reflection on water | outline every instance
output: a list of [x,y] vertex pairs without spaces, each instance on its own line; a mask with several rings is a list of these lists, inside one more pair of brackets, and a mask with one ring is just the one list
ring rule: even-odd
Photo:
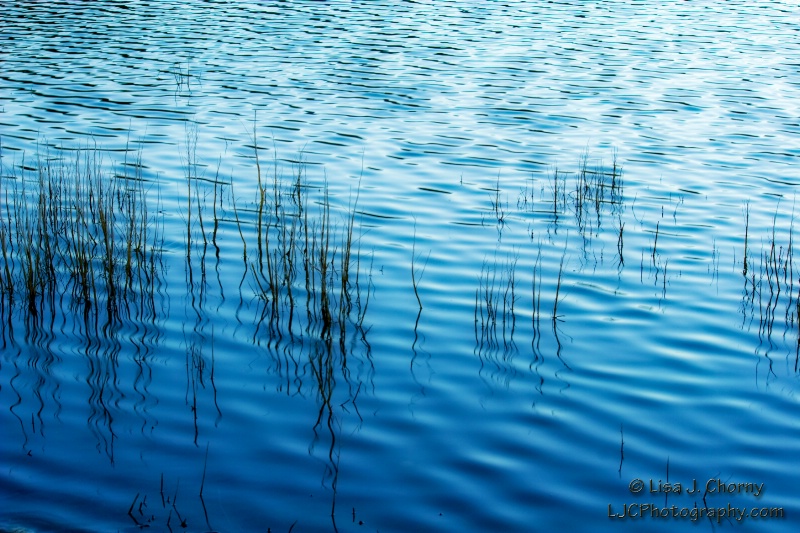
[[[800,354],[800,339],[798,335],[800,303],[800,292],[795,291],[793,251],[794,211],[792,207],[790,222],[778,228],[778,212],[774,213],[772,229],[757,241],[750,234],[749,222],[750,206],[748,201],[744,206],[745,226],[745,240],[742,263],[743,288],[740,309],[742,316],[741,328],[757,331],[758,344],[754,352],[760,362],[766,360],[767,369],[758,372],[768,383],[771,377],[776,377],[773,358],[784,350],[787,336],[798,339],[794,353],[785,354],[785,361],[794,371],[798,371],[798,358]],[[775,331],[777,313],[778,330]],[[754,242],[759,242],[757,249]]]
[[[311,182],[302,153],[287,170],[276,160],[267,168],[253,143],[256,175],[255,198],[239,197],[233,181],[199,172],[192,126],[187,129],[184,210],[179,216],[186,246],[168,252],[165,213],[160,207],[159,183],[148,184],[139,176],[105,172],[94,149],[38,159],[38,167],[7,168],[2,220],[4,343],[11,402],[8,411],[16,421],[23,453],[46,450],[50,426],[70,423],[77,398],[82,398],[90,441],[112,466],[117,464],[120,445],[135,431],[148,441],[157,434],[164,400],[183,404],[168,419],[187,425],[192,447],[210,452],[215,468],[215,434],[244,407],[229,407],[232,387],[243,368],[263,371],[276,392],[296,401],[315,403],[306,420],[308,457],[320,462],[320,484],[330,504],[331,525],[336,530],[338,489],[345,443],[361,432],[366,422],[361,406],[382,397],[370,336],[375,323],[367,316],[371,300],[384,292],[382,273],[374,271],[375,251],[363,258],[361,251],[370,231],[359,208],[361,182],[345,197],[331,198],[327,181]],[[512,394],[520,385],[534,410],[551,395],[565,396],[581,382],[581,354],[573,348],[594,328],[575,321],[599,321],[592,294],[605,292],[604,303],[628,298],[631,291],[647,294],[657,313],[666,313],[672,301],[669,288],[683,275],[671,245],[687,228],[677,220],[686,200],[668,201],[655,222],[639,214],[623,193],[622,169],[615,156],[609,168],[584,153],[574,174],[554,169],[543,183],[526,179],[513,209],[498,181],[482,207],[480,232],[493,227],[494,250],[479,262],[461,265],[472,285],[472,325],[477,377],[491,394]],[[794,291],[793,210],[784,227],[775,211],[769,231],[758,238],[750,221],[750,203],[743,203],[741,259],[732,263],[745,283],[737,306],[741,330],[755,332],[756,376],[763,382],[780,381],[779,360],[795,376],[798,368],[798,293]],[[437,373],[443,369],[439,351],[429,349],[430,316],[436,316],[441,286],[432,291],[425,273],[437,278],[433,249],[418,251],[413,219],[407,231],[413,235],[405,284],[406,301],[419,308],[410,331],[410,363],[406,370],[416,389],[408,411],[420,414],[437,392]],[[158,468],[160,508],[150,488],[150,501],[139,488],[127,514],[137,527],[196,524],[201,515],[209,529],[220,507],[208,508],[203,493],[208,463],[205,458],[197,501],[178,504],[178,478],[172,495],[163,487],[166,469]],[[721,254],[714,240],[705,270],[719,292]],[[630,247],[639,252],[639,265],[623,256]],[[242,361],[233,354],[243,350],[252,354]],[[465,314],[458,328],[466,329],[469,317]],[[218,350],[222,350],[225,368],[220,368]],[[142,168],[141,151],[133,168]]]
[[[639,522],[608,519],[607,509],[629,502],[711,507],[752,505],[748,498],[632,495],[630,479],[682,481],[716,478],[766,483],[761,504],[797,513],[792,464],[800,446],[792,423],[800,365],[800,289],[793,254],[798,90],[792,5],[730,2],[470,3],[304,2],[189,2],[173,4],[0,5],[4,26],[0,102],[0,422],[4,429],[0,529],[253,531],[348,530],[414,531],[639,530]],[[647,521],[647,529],[672,530],[676,521]],[[787,532],[793,521],[771,521],[769,528]]]

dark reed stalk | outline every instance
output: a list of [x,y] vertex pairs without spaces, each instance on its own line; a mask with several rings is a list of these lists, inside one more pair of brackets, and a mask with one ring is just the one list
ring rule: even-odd
[[139,498],[141,492],[138,492],[132,501],[127,514],[133,520],[137,527],[145,527],[145,525],[141,524],[134,515],[133,512],[135,505]]
[[107,319],[110,323],[117,315],[117,259],[116,255],[117,237],[117,220],[118,212],[114,204],[117,182],[112,182],[109,186],[102,179],[98,179],[96,186],[98,195],[97,202],[97,210],[101,233],[101,259],[103,267],[101,274],[106,288],[106,307]]
[[362,307],[360,298],[361,292],[357,282],[357,290],[359,306],[359,312],[357,318],[357,327],[361,334],[362,341],[366,341],[366,331],[363,326],[363,322],[366,316],[370,300],[371,293],[374,289],[374,283],[373,285],[372,275],[374,259],[374,250],[373,252],[369,266],[366,296]]
[[564,255],[562,255],[560,262],[559,271],[557,279],[556,290],[552,315],[552,319],[554,328],[557,320],[559,320],[559,316],[557,310],[559,302],[559,298],[562,281],[563,273]]
[[266,189],[262,179],[262,175],[259,154],[258,150],[256,112],[254,113],[252,136],[253,148],[256,166],[257,180],[257,192],[258,198],[256,212],[256,233],[258,237],[257,242],[257,258],[259,266],[259,271],[263,276],[264,254],[264,247],[266,247],[267,268],[270,290],[274,282],[270,266],[269,245],[269,230],[270,224],[268,219],[266,233],[263,228],[264,222],[264,217],[269,215],[264,212],[267,205],[266,196]]
[[576,176],[575,209],[577,220],[581,226],[583,219],[583,212],[586,199],[591,194],[591,188],[589,180],[590,176],[588,169],[588,151],[584,151],[580,157],[579,164],[579,170]]
[[351,199],[348,200],[348,211],[349,215],[344,232],[344,239],[341,269],[341,284],[344,291],[350,283],[349,272],[351,260],[353,233],[356,211],[360,194],[360,188],[361,182],[359,178],[355,199],[353,202],[351,192]]
[[652,259],[654,266],[656,262],[657,244],[659,233],[659,227],[660,221],[658,221],[656,226],[655,235],[652,252]]
[[[787,247],[784,269],[784,285],[788,285],[787,290],[786,324],[788,328],[793,318],[790,318],[791,311],[793,304],[792,300],[794,291],[793,282],[794,284],[793,265],[793,239],[794,217],[794,205],[793,205],[791,222],[789,229],[789,239]],[[797,341],[800,342],[800,337]],[[794,316],[797,317],[796,313]]]
[[[481,336],[479,344],[483,345],[485,340],[491,346],[496,335],[496,309],[497,309],[495,292],[496,270],[489,267],[488,262],[484,258],[479,279],[479,285],[476,295],[480,294],[482,298],[482,302],[480,305],[481,329]],[[490,281],[490,269],[493,275]]]
[[480,345],[480,341],[478,331],[479,314],[480,312],[481,332],[483,332],[483,326],[484,322],[483,317],[483,310],[479,303],[480,291],[480,287],[477,287],[475,293],[474,318],[474,329],[476,344]]
[[499,171],[496,180],[496,185],[494,191],[495,193],[494,198],[491,202],[494,213],[497,221],[499,225],[504,225],[505,221],[505,212],[502,205],[500,197],[500,189],[499,180],[500,176]]
[[517,201],[517,209],[533,212],[535,207],[535,199],[534,195],[535,187],[535,181],[532,175],[528,180],[527,178],[525,187],[520,189]]
[[202,498],[203,496],[203,491],[207,468],[208,455],[209,451],[209,444],[207,444],[204,461],[204,465],[199,492],[199,497]]
[[215,248],[217,260],[219,260],[219,255],[220,251],[216,239],[219,227],[220,218],[217,210],[219,201],[219,208],[222,208],[222,182],[220,179],[221,157],[220,155],[213,183],[213,192],[212,215],[213,222],[212,239],[212,243]]
[[743,276],[747,279],[748,269],[748,252],[749,230],[749,201],[745,201],[745,230],[744,249],[743,272]]
[[558,218],[558,199],[560,194],[559,189],[558,180],[559,172],[556,166],[553,171],[552,177],[553,177],[551,188],[553,193],[553,214],[556,222]]
[[[534,332],[538,332],[540,323],[541,285],[541,240],[538,245],[538,249],[536,261],[534,262],[532,280],[532,304],[533,308],[532,317],[532,328]],[[538,282],[537,279],[537,273],[538,275]]]
[[793,233],[795,216],[794,211],[795,207],[793,202],[791,220],[789,230],[789,239],[787,249],[786,266],[784,269],[784,280],[786,283],[786,277],[788,274],[789,286],[789,292],[792,293],[793,283]]
[[[72,312],[82,311],[86,325],[91,321],[108,336],[132,316],[155,317],[163,226],[158,209],[149,201],[141,150],[126,158],[115,175],[104,172],[100,149],[90,147],[67,159],[60,150],[56,159],[43,154],[34,170],[23,164],[23,176],[4,177],[0,187],[0,246],[0,296],[3,316],[16,305],[34,319],[56,309],[57,295],[64,294]],[[196,125],[186,124],[187,141],[181,151],[186,163],[186,258],[189,262],[201,251],[196,240],[215,242],[224,215],[223,194],[228,194],[242,246],[245,269],[242,280],[253,274],[255,291],[269,301],[274,335],[282,319],[288,319],[291,332],[296,299],[305,295],[310,324],[321,326],[320,337],[329,338],[337,324],[343,336],[350,320],[365,335],[364,321],[373,287],[371,276],[362,302],[359,281],[361,273],[360,235],[354,231],[361,185],[348,200],[341,232],[331,217],[331,200],[327,182],[323,185],[318,217],[308,213],[304,164],[301,160],[293,183],[283,186],[277,166],[271,187],[260,174],[254,222],[244,217],[231,181],[229,193],[219,179],[219,167],[210,191],[198,173]],[[431,252],[422,266],[414,244],[412,248],[412,280],[418,304],[422,308],[419,286]],[[508,280],[505,317],[513,320],[514,280]],[[263,257],[251,263],[247,245],[253,245],[251,228],[255,231]],[[295,284],[299,268],[305,269],[305,293]],[[213,195],[213,207],[209,212],[206,200]],[[189,363],[202,364],[195,354]],[[354,301],[358,306],[357,316],[351,311]]]
[[[303,186],[303,177],[305,168],[301,161],[297,168],[295,187],[296,200],[298,208],[298,218],[302,219],[303,239],[303,243],[302,257],[305,282],[307,318],[310,325],[312,320],[311,301],[314,297],[315,279],[313,264],[313,259],[315,255],[316,234],[314,229],[309,225],[308,210],[305,206],[307,201],[306,190]],[[311,241],[309,241],[309,235],[311,235]]]
[[186,177],[187,185],[187,191],[186,195],[187,201],[186,226],[186,255],[187,263],[190,262],[192,235],[192,180],[197,178],[196,173],[196,152],[198,137],[198,129],[196,123],[187,122],[185,124],[186,148],[185,156],[186,158],[185,162],[187,173]]
[[323,324],[321,335],[324,339],[329,337],[332,320],[330,303],[328,271],[329,266],[330,242],[330,205],[327,181],[324,186],[323,199],[321,207],[320,226],[320,240],[318,254],[318,262],[317,266],[320,276],[320,313]]
[[489,269],[487,268],[486,276],[485,297],[485,301],[487,309],[487,314],[488,322],[492,332],[492,338],[496,339],[497,312],[498,308],[498,303],[497,296],[495,291],[497,275],[496,266],[491,267],[492,276],[491,283],[489,283]]
[[292,289],[296,275],[295,262],[297,258],[297,242],[298,238],[297,233],[302,229],[298,227],[300,218],[297,216],[290,216],[291,222],[288,236],[285,231],[285,217],[283,226],[284,230],[284,239],[286,250],[284,254],[284,283],[286,287],[287,297],[289,304],[288,319],[289,317],[288,326],[289,331],[291,334],[293,323],[295,302]]
[[515,304],[517,299],[516,292],[516,266],[518,259],[518,254],[511,258],[509,258],[506,267],[506,272],[507,278],[506,289],[504,294],[503,317],[503,332],[505,337],[506,323],[506,315],[510,319],[511,323],[510,338],[512,342],[515,330],[516,323]]
[[[281,282],[286,291],[286,299],[289,303],[288,320],[288,330],[292,331],[294,308],[294,299],[292,289],[296,275],[295,262],[297,254],[298,224],[299,217],[287,211],[287,204],[295,200],[295,195],[290,185],[284,192],[282,182],[280,194],[287,201],[281,201],[280,197],[275,201],[280,203],[279,236],[282,276]],[[277,167],[277,156],[275,164]]]
[[416,222],[415,220],[414,229],[414,234],[412,244],[412,257],[411,266],[412,284],[415,296],[418,302],[421,311],[423,307],[418,290],[418,285],[422,278],[431,252],[429,251],[419,277],[417,277],[415,265],[416,261],[415,244],[416,246]]
[[618,470],[619,477],[621,478],[621,472],[624,459],[624,441],[623,424],[620,424],[620,462]]
[[195,191],[196,205],[198,224],[200,229],[200,233],[202,238],[204,247],[207,247],[207,237],[205,229],[203,217],[203,213],[205,205],[206,196],[205,195],[201,204],[200,183],[201,179],[197,176],[195,178]]
[[[94,300],[91,296],[93,281],[90,271],[91,263],[89,257],[90,251],[87,239],[83,238],[83,234],[86,223],[86,215],[82,202],[75,202],[75,213],[73,217],[67,217],[67,228],[66,241],[68,264],[68,268],[71,272],[73,282],[73,295],[84,307],[84,315],[88,312]],[[79,191],[85,185],[78,175],[75,180],[74,197],[79,197]]]
[[43,276],[43,259],[39,245],[39,238],[42,230],[40,226],[43,221],[39,219],[36,207],[40,196],[34,191],[28,191],[24,177],[21,181],[22,188],[19,196],[15,197],[15,205],[14,210],[17,217],[16,224],[18,247],[21,252],[21,270],[28,316],[34,319],[38,318],[40,314],[38,299],[43,297]]
[[56,270],[55,263],[56,259],[54,249],[55,243],[51,242],[58,230],[56,222],[58,218],[51,199],[55,197],[57,188],[50,170],[49,164],[44,164],[39,157],[38,169],[39,177],[37,211],[37,237],[42,257],[42,279],[43,291],[49,294],[55,294]]
[[231,174],[230,181],[230,186],[229,184],[231,202],[237,229],[242,242],[243,258],[244,265],[247,269],[247,243],[242,228],[242,224],[239,215],[239,210],[236,203],[236,197],[233,184],[233,177]]
[[611,190],[611,200],[614,205],[618,205],[621,195],[621,169],[618,164],[618,153],[616,147],[612,153],[612,167]]
[[[9,307],[13,304],[13,298],[14,290],[13,286],[12,265],[10,257],[13,253],[13,245],[10,240],[10,234],[11,230],[10,221],[5,219],[0,212],[0,250],[3,260],[3,267],[2,278],[0,281],[0,299],[4,307],[0,317],[5,314],[5,304],[8,299]],[[2,184],[2,178],[0,178],[0,184]]]
[[605,192],[607,187],[605,170],[601,164],[593,171],[594,187],[594,199],[595,209],[598,219],[598,226],[602,205],[605,200]]

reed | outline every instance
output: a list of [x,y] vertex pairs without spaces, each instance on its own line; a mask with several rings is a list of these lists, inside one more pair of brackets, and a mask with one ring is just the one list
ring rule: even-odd
[[343,342],[346,325],[346,320],[352,309],[352,293],[353,283],[351,283],[350,274],[351,263],[355,261],[357,265],[356,274],[356,281],[358,277],[358,266],[360,266],[360,248],[356,250],[356,258],[354,259],[352,255],[353,251],[353,236],[356,210],[358,203],[360,192],[360,178],[354,200],[351,193],[347,208],[347,216],[342,235],[342,252],[340,256],[339,311],[340,342]]
[[500,174],[498,173],[494,190],[494,196],[490,199],[492,211],[493,211],[497,222],[499,225],[503,226],[505,223],[506,214],[500,197],[500,193],[501,191],[499,182]]
[[[13,254],[13,244],[10,240],[10,221],[0,215],[0,254],[2,254],[3,264],[3,269],[0,273],[0,307],[0,317],[4,317],[6,313],[6,304],[9,307],[13,306],[14,292],[14,285],[12,269],[13,267],[9,257]],[[0,186],[4,182],[0,178]],[[7,194],[5,200],[7,203]]]
[[620,461],[618,471],[619,476],[621,479],[621,474],[624,458],[624,430],[622,422],[620,425]]
[[618,162],[618,152],[615,147],[612,152],[611,188],[610,193],[612,205],[618,207],[621,205],[624,194],[623,193],[622,166]]
[[247,244],[242,227],[242,222],[239,215],[239,209],[237,208],[236,199],[233,182],[233,176],[231,175],[229,183],[230,196],[232,208],[236,225],[242,244],[242,251],[243,261],[246,267],[248,265]]
[[593,189],[593,184],[591,178],[594,176],[588,170],[588,153],[584,152],[580,157],[579,170],[575,177],[575,183],[574,204],[576,217],[580,225],[584,218],[584,209],[587,199],[590,195]]
[[552,211],[555,221],[557,222],[559,214],[561,210],[560,206],[565,204],[565,199],[561,198],[565,196],[565,186],[566,188],[565,176],[559,172],[558,167],[555,167],[551,175],[552,177],[551,183],[552,201]]
[[743,268],[743,276],[747,279],[748,269],[748,253],[749,231],[749,201],[746,201],[744,209],[745,219],[744,251]]
[[183,163],[186,170],[186,200],[187,204],[186,215],[186,255],[187,263],[190,263],[191,259],[192,229],[192,215],[193,209],[192,202],[193,198],[192,189],[192,181],[197,179],[197,152],[198,130],[197,124],[188,120],[185,124],[185,150]]
[[497,307],[498,309],[497,295],[495,290],[496,276],[496,270],[490,267],[485,258],[481,268],[478,287],[476,290],[476,325],[478,313],[480,316],[480,338],[478,338],[476,326],[476,341],[480,347],[487,343],[490,346],[495,345],[496,341]]
[[509,258],[505,268],[506,284],[503,300],[503,331],[505,340],[506,322],[507,317],[510,321],[510,336],[512,340],[516,326],[516,320],[515,305],[517,300],[516,289],[516,267],[519,256],[515,254],[512,258]]
[[531,295],[532,303],[532,329],[534,332],[534,336],[536,336],[536,332],[540,329],[541,291],[542,280],[541,263],[541,242],[539,242],[538,247],[537,256],[533,266],[532,277]]
[[321,206],[320,223],[320,243],[318,251],[317,266],[320,282],[320,311],[322,323],[322,328],[321,337],[329,336],[332,321],[329,286],[329,281],[330,253],[330,248],[331,244],[330,239],[331,232],[330,227],[330,205],[328,188],[326,184],[324,191],[324,198]]
[[423,308],[420,296],[419,297],[418,285],[422,278],[431,252],[429,251],[418,277],[416,271],[416,262],[417,258],[416,251],[416,222],[415,220],[414,229],[414,234],[412,242],[411,274],[413,290],[419,306],[420,312]]
[[[269,251],[269,231],[264,231],[265,216],[269,216],[271,210],[266,208],[268,207],[266,186],[263,181],[259,156],[259,151],[256,130],[256,116],[254,111],[254,118],[252,138],[254,155],[256,167],[257,187],[256,228],[258,237],[257,244],[257,257],[259,268],[259,272],[263,277],[264,259],[264,250],[265,246],[267,250],[266,254],[268,285],[271,292],[275,283],[271,266],[271,259]],[[269,227],[269,221],[267,218],[267,230]]]
[[343,289],[350,285],[350,267],[352,256],[352,244],[356,210],[358,203],[360,192],[360,179],[355,198],[353,201],[351,192],[351,200],[348,201],[347,215],[347,219],[343,237],[343,252],[341,262],[341,286]]
[[552,315],[553,328],[555,329],[556,322],[562,319],[558,313],[558,307],[560,300],[560,293],[563,277],[563,271],[564,261],[565,255],[562,254],[560,261],[558,274],[556,284],[556,290],[554,300]]
[[659,229],[660,221],[658,221],[656,226],[653,246],[652,253],[652,261],[655,266],[656,263],[657,245],[659,233]]

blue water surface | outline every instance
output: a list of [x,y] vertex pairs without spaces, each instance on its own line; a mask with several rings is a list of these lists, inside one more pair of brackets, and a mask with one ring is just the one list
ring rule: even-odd
[[[3,284],[0,371],[0,530],[49,531],[541,531],[794,531],[800,515],[797,406],[800,269],[792,259],[800,140],[799,12],[789,1],[486,1],[247,1],[109,2],[1,3],[0,57],[1,216],[9,249],[1,261],[14,285]],[[102,288],[93,307],[75,300],[75,279],[62,272],[55,297],[41,300],[38,315],[25,305],[15,198],[34,198],[42,176],[86,174],[87,154],[125,199],[142,193],[154,262],[111,312]],[[276,294],[269,290],[268,267],[285,275]],[[325,226],[330,238],[327,258],[320,260]]]

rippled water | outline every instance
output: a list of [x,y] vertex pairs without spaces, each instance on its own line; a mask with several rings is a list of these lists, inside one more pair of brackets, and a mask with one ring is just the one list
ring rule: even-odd
[[[693,523],[687,518],[618,518],[640,504],[700,514],[698,528],[793,531],[800,505],[796,495],[799,269],[793,260],[800,106],[798,10],[791,2],[445,2],[95,2],[82,4],[50,2],[0,5],[0,133],[2,145],[2,218],[6,235],[18,231],[14,199],[35,197],[40,176],[62,176],[67,184],[94,160],[127,200],[143,194],[152,253],[137,274],[116,273],[125,290],[110,298],[99,258],[93,264],[100,293],[91,307],[75,295],[78,279],[59,271],[53,297],[34,299],[37,314],[25,304],[24,241],[9,239],[2,265],[15,268],[2,289],[0,528],[39,531],[211,531],[567,531],[672,530]],[[784,518],[722,518],[715,509],[781,508]],[[268,291],[264,268],[286,277],[276,297]],[[324,223],[331,229],[330,256],[320,259]],[[344,260],[348,221],[354,221],[351,261]],[[329,266],[332,286],[322,289],[321,265]],[[58,213],[70,220],[80,212],[66,203]],[[719,493],[735,485],[762,492]],[[629,488],[637,478],[646,484],[641,494]],[[258,235],[271,238],[259,256]],[[267,200],[259,204],[259,172]]]

